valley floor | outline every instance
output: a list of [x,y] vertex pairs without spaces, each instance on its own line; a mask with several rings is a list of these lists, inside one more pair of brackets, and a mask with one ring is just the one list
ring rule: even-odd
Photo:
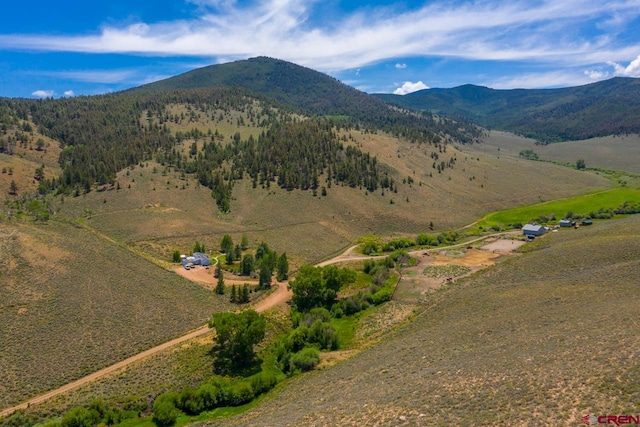
[[261,405],[236,418],[204,423],[208,425],[516,425],[576,425],[585,414],[637,414],[640,395],[638,383],[640,337],[637,332],[637,305],[640,295],[637,279],[640,273],[640,217],[636,215],[621,220],[605,222],[591,228],[549,234],[527,246],[523,256],[511,258],[439,292],[424,301],[421,315],[380,344],[333,367],[294,378]]

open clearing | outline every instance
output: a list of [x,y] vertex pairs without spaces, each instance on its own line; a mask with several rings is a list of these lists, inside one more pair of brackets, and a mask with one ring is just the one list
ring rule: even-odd
[[[194,267],[187,270],[183,267],[176,267],[171,270],[177,274],[191,281],[206,285],[207,289],[213,289],[217,283],[218,279],[214,276],[215,266],[208,269],[202,267]],[[258,285],[258,281],[251,278],[244,278],[225,272],[224,275],[224,282],[226,286],[247,284],[252,285]]]
[[527,243],[527,242],[523,240],[505,239],[496,239],[495,241],[485,244],[480,248],[487,251],[498,252],[511,252],[518,249],[521,246]]
[[543,215],[550,217],[554,216],[558,220],[562,218],[568,213],[587,215],[600,209],[616,209],[626,202],[631,201],[636,201],[640,199],[640,190],[626,187],[618,187],[609,190],[563,199],[491,213],[475,223],[474,227],[480,230],[486,230],[492,227],[504,227],[510,224],[524,224],[531,221],[536,221]]
[[412,256],[419,261],[417,265],[402,270],[402,276],[394,294],[394,299],[407,302],[415,302],[422,298],[429,293],[445,285],[453,284],[459,279],[493,265],[499,260],[509,256],[525,242],[516,240],[489,238],[493,242],[482,246],[482,249],[466,248],[456,249],[457,254],[451,255],[446,248],[437,252],[412,252]]
[[486,154],[518,157],[521,150],[533,150],[541,159],[574,164],[579,159],[584,159],[588,167],[594,167],[627,171],[636,174],[640,173],[640,164],[637,160],[640,156],[640,135],[635,135],[602,137],[578,141],[570,141],[545,145],[537,145],[535,140],[522,137],[507,132],[491,131],[490,136],[483,144],[475,145],[473,149]]

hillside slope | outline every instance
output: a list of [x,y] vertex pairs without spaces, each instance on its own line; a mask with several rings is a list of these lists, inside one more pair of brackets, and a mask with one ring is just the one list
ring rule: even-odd
[[438,120],[429,113],[417,115],[404,112],[391,108],[384,102],[372,96],[348,86],[325,74],[286,61],[264,57],[250,59],[200,68],[171,78],[139,87],[130,91],[138,93],[149,93],[185,89],[207,88],[223,86],[228,87],[241,87],[251,92],[265,96],[304,114],[314,116],[330,116],[402,136],[422,142],[432,141],[436,135],[443,136],[448,135],[461,142],[470,142],[480,137],[481,133],[475,126],[465,123],[457,123],[451,120]]
[[640,79],[628,78],[614,78],[609,80],[581,86],[556,89],[532,90],[519,89],[509,90],[496,90],[481,86],[465,85],[449,89],[428,89],[402,96],[387,94],[376,94],[376,96],[388,102],[417,110],[424,110],[453,117],[461,117],[486,127],[510,131],[546,142],[583,139],[616,134],[640,133]]
[[640,393],[637,378],[640,367],[638,360],[640,339],[637,333],[637,303],[640,293],[636,278],[640,272],[640,215],[583,229],[550,234],[532,244],[525,255],[510,259],[432,297],[417,320],[381,344],[337,366],[298,377],[262,405],[235,419],[222,421],[224,425],[418,425],[576,425],[585,414],[635,414]]
[[12,222],[0,224],[0,306],[0,379],[0,408],[7,407],[66,383],[182,334],[205,323],[213,311],[227,311],[232,307],[228,301],[178,276],[88,229],[61,221],[52,220],[46,225]]

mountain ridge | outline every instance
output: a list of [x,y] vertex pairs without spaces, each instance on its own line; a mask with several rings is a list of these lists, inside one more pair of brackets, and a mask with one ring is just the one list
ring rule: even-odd
[[502,90],[468,84],[448,89],[444,88],[427,89],[402,96],[389,94],[372,94],[377,97],[393,104],[419,111],[426,111],[471,121],[485,127],[509,131],[537,139],[544,143],[632,133],[640,133],[640,123],[636,120],[640,115],[640,79],[621,77],[615,77],[608,80],[572,87],[553,89],[514,89]]

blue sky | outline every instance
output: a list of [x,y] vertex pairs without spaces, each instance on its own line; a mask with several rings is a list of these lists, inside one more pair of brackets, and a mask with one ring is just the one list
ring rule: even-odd
[[29,97],[88,95],[120,90],[179,74],[198,67],[263,55],[290,61],[327,73],[352,86],[367,92],[405,93],[428,87],[450,87],[470,83],[497,88],[541,88],[580,85],[617,76],[640,77],[640,0],[587,1],[583,0],[370,1],[366,3],[337,0],[276,0],[256,1],[224,0],[58,0],[32,0],[26,3],[4,2],[0,16],[0,96]]

